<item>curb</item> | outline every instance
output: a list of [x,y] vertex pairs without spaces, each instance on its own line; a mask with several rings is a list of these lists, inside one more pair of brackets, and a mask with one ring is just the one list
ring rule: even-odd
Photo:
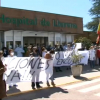
[[[9,94],[7,94],[7,97],[14,96],[27,93],[40,90],[51,88],[53,88],[53,86],[49,86],[51,87],[44,87],[40,89],[32,90],[24,91],[15,93]],[[58,85],[54,86],[57,87],[59,87],[65,85],[70,85],[74,83],[78,83],[83,81],[81,80],[76,80],[78,81],[73,81],[71,82]],[[100,76],[96,76],[96,77],[87,78],[88,80],[92,80],[96,78],[100,78]]]

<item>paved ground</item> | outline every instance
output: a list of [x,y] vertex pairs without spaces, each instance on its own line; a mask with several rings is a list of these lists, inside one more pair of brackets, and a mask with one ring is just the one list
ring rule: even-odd
[[[54,74],[55,82],[56,86],[63,84],[77,82],[77,81],[81,81],[88,80],[88,78],[90,78],[100,76],[100,67],[98,66],[95,67],[95,69],[91,69],[89,66],[85,66],[84,65],[83,70],[81,77],[78,78],[74,78],[72,75],[71,70],[66,70],[66,67],[62,67],[63,72],[54,72]],[[23,83],[18,83],[18,87],[15,88],[15,87],[11,89],[8,88],[8,84],[7,87],[7,94],[9,95],[13,93],[24,92],[24,91],[28,91],[32,90],[31,85],[31,83],[29,82],[21,82]],[[40,86],[47,87],[46,83],[42,83],[44,84],[40,84],[42,85]]]
[[85,82],[74,83],[71,85],[66,85],[58,87],[51,88],[39,90],[35,91],[25,94],[18,95],[6,98],[3,100],[100,100],[100,78],[96,78],[96,79],[84,81]]

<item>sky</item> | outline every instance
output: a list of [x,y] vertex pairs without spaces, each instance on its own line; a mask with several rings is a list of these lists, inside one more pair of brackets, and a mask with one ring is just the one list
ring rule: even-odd
[[[90,16],[89,12],[88,12],[91,7],[92,7],[92,3],[91,0],[1,0],[1,6],[4,7],[16,8],[21,9],[26,9],[28,10],[39,11],[53,13],[66,15],[73,16],[82,17],[83,19],[83,25],[84,25],[90,21],[91,21],[92,16]],[[90,31],[88,30],[87,30],[84,26],[83,30],[86,31]]]

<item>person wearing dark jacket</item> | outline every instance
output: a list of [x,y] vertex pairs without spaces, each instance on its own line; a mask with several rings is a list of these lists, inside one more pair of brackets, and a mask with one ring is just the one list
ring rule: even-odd
[[8,51],[6,47],[5,47],[1,50],[3,50],[3,56],[6,57],[8,56]]

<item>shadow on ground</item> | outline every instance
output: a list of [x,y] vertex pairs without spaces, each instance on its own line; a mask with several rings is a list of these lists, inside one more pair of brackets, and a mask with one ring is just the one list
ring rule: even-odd
[[[71,76],[72,75],[71,70],[72,69],[67,70],[67,67],[61,67],[62,71],[63,72],[56,72],[54,69],[54,78],[57,78],[67,76]],[[96,72],[100,71],[100,66],[95,66],[95,68],[90,68],[90,66],[83,66],[82,74],[94,72]]]
[[15,87],[10,88],[7,92],[7,94],[17,93],[18,92],[22,92],[20,90]]
[[73,78],[84,81],[91,81],[91,80],[85,77],[79,76],[77,76]]
[[59,92],[62,93],[67,94],[68,92],[66,88],[65,90],[60,88],[61,87],[52,87],[54,88],[42,89],[35,91],[25,94],[22,94],[10,97],[5,98],[4,100],[32,100],[36,99],[49,98],[52,94],[59,93]]

